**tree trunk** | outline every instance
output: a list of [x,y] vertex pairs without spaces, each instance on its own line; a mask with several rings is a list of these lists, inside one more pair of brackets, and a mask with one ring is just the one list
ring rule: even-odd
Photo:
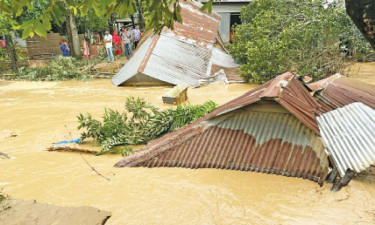
[[135,28],[134,16],[132,15],[130,15],[130,20],[131,18],[133,28]]
[[347,13],[351,18],[354,23],[361,32],[370,43],[373,49],[375,50],[375,1],[373,0],[345,0],[346,9]]
[[142,0],[136,0],[136,4],[138,9],[138,17],[137,15],[138,23],[139,27],[140,25],[140,30],[142,30],[143,31],[145,27],[145,21],[143,15],[144,12],[142,4]]
[[5,39],[6,47],[10,62],[11,62],[11,68],[13,72],[15,74],[19,72],[18,70],[17,61],[17,57],[15,45],[14,45],[11,34],[7,34],[6,36],[5,34]]
[[80,50],[80,42],[77,29],[75,20],[74,15],[72,10],[70,10],[68,16],[67,14],[66,22],[67,34],[70,52],[71,55],[76,58],[81,58],[82,56],[82,54]]

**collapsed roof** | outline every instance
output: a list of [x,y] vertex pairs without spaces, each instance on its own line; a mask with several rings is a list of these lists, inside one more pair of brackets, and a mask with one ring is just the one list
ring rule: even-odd
[[[328,82],[324,87],[316,88],[318,83],[310,84],[311,89],[306,85],[303,78],[289,72],[278,76],[272,80],[223,105],[199,120],[174,132],[167,134],[162,137],[149,142],[146,146],[121,160],[114,165],[118,167],[137,167],[141,166],[156,167],[218,168],[260,172],[305,178],[322,184],[328,173],[328,160],[325,145],[333,155],[337,149],[332,146],[330,133],[325,131],[339,121],[323,125],[324,119],[330,121],[330,114],[342,109],[340,105],[331,104],[329,109],[327,104],[329,97],[323,101],[321,97],[333,83]],[[352,148],[366,148],[366,153],[375,156],[375,149],[367,146],[375,146],[375,139],[364,138],[352,142],[350,154],[355,158],[357,153]],[[343,164],[338,157],[332,157],[334,166],[339,167],[340,175],[354,164]],[[366,164],[358,167],[357,172],[371,164],[375,164],[375,158],[368,157]],[[358,117],[359,113],[351,114],[350,110],[346,110],[346,120],[356,121],[349,117]],[[366,99],[361,98],[365,102],[375,102],[375,97],[364,92]],[[364,133],[375,130],[375,123],[366,123],[371,127]],[[352,90],[345,96],[356,96],[359,90]],[[369,117],[361,117],[365,122],[374,118]],[[309,92],[316,90],[314,98]],[[324,131],[323,140],[321,130]],[[374,88],[367,90],[371,92]],[[346,105],[352,103],[348,101]]]
[[339,74],[334,75],[329,77],[307,85],[308,87],[315,92],[314,96],[317,100],[321,106],[326,112],[337,108],[343,107],[352,103],[361,102],[375,110],[375,89],[374,85],[362,82],[351,78],[345,77]]
[[[235,63],[232,57],[221,50],[212,46],[214,45],[220,20],[220,16],[214,12],[209,14],[205,12],[200,11],[201,4],[193,1],[179,1],[183,23],[174,23],[174,30],[164,28],[160,34],[149,37],[139,48],[134,55],[129,61],[112,79],[112,83],[117,86],[124,84],[135,85],[143,85],[168,84],[190,86],[200,86],[200,80],[210,77],[221,69],[239,68],[239,64]],[[238,76],[229,76],[229,79],[239,80]]]

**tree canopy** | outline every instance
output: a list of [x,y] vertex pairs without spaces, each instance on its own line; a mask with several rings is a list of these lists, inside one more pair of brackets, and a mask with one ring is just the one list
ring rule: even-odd
[[234,43],[231,47],[233,55],[241,64],[241,75],[246,79],[261,83],[271,79],[275,76],[289,70],[302,74],[311,76],[316,79],[342,71],[345,60],[349,58],[353,60],[366,56],[370,52],[371,48],[347,15],[342,1],[333,1],[329,3],[324,0],[254,0],[246,7],[242,8],[241,17],[243,24],[238,26],[235,33]]
[[[84,16],[88,14],[90,10],[93,10],[97,16],[106,20],[114,13],[119,16],[133,15],[137,11],[136,0],[50,0],[0,0],[0,13],[8,19],[13,25],[13,30],[22,30],[22,38],[31,37],[35,34],[44,37],[51,28],[51,23],[59,25],[64,21],[68,11],[73,10],[75,14],[80,10],[81,14]],[[182,19],[180,14],[181,8],[178,0],[148,0],[141,3],[146,5],[144,15],[147,19],[146,22],[149,27],[159,31],[165,26],[172,28],[175,21],[182,22]],[[21,22],[17,21],[17,17],[18,19],[24,11],[33,12],[36,6],[42,3],[46,6],[42,12],[34,17]],[[207,10],[211,13],[213,0],[209,0],[202,8],[202,10]]]

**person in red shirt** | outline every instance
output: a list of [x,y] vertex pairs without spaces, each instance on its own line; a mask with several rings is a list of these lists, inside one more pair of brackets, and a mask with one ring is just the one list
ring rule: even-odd
[[114,47],[116,55],[119,56],[121,53],[121,46],[120,37],[118,36],[116,31],[113,32],[112,40],[114,44]]
[[0,44],[3,49],[5,46],[5,44],[3,40],[0,40]]

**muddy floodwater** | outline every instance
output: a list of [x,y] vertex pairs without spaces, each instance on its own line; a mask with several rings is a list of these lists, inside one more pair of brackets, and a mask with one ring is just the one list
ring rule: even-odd
[[[112,213],[112,217],[108,220],[108,224],[268,224],[375,224],[375,172],[362,174],[337,193],[330,192],[331,184],[326,184],[321,188],[318,184],[307,180],[250,172],[210,169],[158,168],[114,168],[113,164],[120,160],[122,156],[109,154],[100,156],[84,155],[87,161],[97,170],[111,180],[108,181],[94,173],[77,153],[43,151],[53,143],[79,137],[76,115],[89,112],[96,118],[100,117],[105,107],[121,110],[127,96],[142,97],[161,108],[167,108],[162,103],[161,97],[169,87],[136,88],[132,87],[115,88],[108,80],[96,80],[88,82],[69,81],[63,82],[38,82],[0,81],[0,150],[14,157],[13,159],[0,159],[0,189],[15,198],[24,199],[35,199],[39,202],[49,203],[62,206],[92,206]],[[214,84],[198,89],[189,89],[188,94],[190,103],[197,104],[209,99],[222,104],[257,86],[246,84]],[[84,148],[92,148],[88,143]]]

